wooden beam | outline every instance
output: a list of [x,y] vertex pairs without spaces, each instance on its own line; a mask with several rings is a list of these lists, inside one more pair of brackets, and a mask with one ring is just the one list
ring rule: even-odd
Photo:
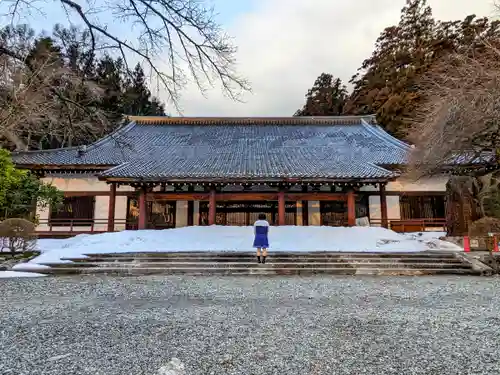
[[147,229],[147,203],[146,190],[147,189],[143,188],[140,190],[139,201],[139,212],[138,229]]
[[[234,193],[222,193],[216,194],[217,200],[277,200],[277,192],[238,192]],[[190,200],[209,201],[209,193],[197,192],[173,192],[155,191],[148,194],[148,197],[154,196],[156,198],[170,200]],[[320,192],[297,193],[286,193],[286,200],[292,201],[297,200],[322,200],[326,201],[345,200],[346,198],[345,194],[340,193]],[[386,191],[386,196],[445,196],[445,191]],[[63,191],[65,197],[82,196],[109,196],[111,191]],[[136,191],[116,191],[116,196],[136,196]],[[380,191],[359,191],[357,194],[371,196],[380,196]]]
[[108,212],[108,223],[107,228],[108,232],[114,232],[115,227],[114,222],[115,217],[116,195],[116,184],[111,182],[110,186]]
[[[111,192],[109,191],[64,191],[63,193],[65,197],[86,196],[110,196]],[[131,191],[116,191],[114,196],[135,196],[137,192]]]
[[355,219],[356,221],[355,212],[355,197],[354,190],[350,189],[349,189],[347,193],[347,200],[348,220],[348,225],[351,226],[355,226]]
[[[241,192],[231,193],[216,193],[216,201],[278,201],[278,192]],[[292,201],[308,200],[345,201],[346,197],[345,194],[340,193],[318,192],[316,193],[310,192],[308,193],[285,193],[285,200]],[[188,200],[208,201],[210,198],[210,193],[200,193],[178,192],[167,193],[159,192],[154,192],[149,194],[151,198],[170,200]]]
[[216,192],[214,188],[212,188],[209,195],[209,218],[208,216],[209,225],[215,225],[216,221]]
[[381,211],[382,227],[387,228],[388,228],[388,212],[387,205],[386,192],[386,188],[384,184],[380,184],[380,197]]
[[346,195],[341,193],[319,192],[310,192],[308,193],[289,193],[285,194],[286,196],[286,200],[293,201],[303,200],[312,201],[346,201]]
[[278,194],[278,225],[282,226],[285,225],[285,194],[284,190],[280,190]]

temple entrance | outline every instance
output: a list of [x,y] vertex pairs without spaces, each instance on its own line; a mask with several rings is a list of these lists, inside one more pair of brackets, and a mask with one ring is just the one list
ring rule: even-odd
[[[266,214],[268,222],[272,225],[278,225],[278,201],[227,201],[223,202],[219,201],[216,207],[216,225],[245,226],[252,225],[257,220],[260,213]],[[285,225],[296,225],[296,215],[297,209],[296,202],[285,202]],[[208,225],[208,218],[209,206],[207,201],[201,201],[199,207],[199,225]]]
[[[157,199],[150,201],[148,201],[146,206],[147,210],[148,223],[147,224],[148,229],[164,229],[175,228],[176,220],[176,201],[172,201]],[[138,199],[130,196],[127,203],[127,219],[126,230],[133,230],[138,228],[139,208]]]
[[[320,201],[321,226],[344,226],[348,225],[347,201]],[[356,218],[369,217],[369,197],[366,195],[361,195],[357,194],[355,199],[356,203],[355,208]]]

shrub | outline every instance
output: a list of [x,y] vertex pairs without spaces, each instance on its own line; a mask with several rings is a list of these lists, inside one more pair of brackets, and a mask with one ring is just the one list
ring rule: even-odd
[[27,220],[18,218],[10,218],[12,219],[7,219],[0,223],[0,250],[8,249],[13,254],[16,252],[22,252],[33,251],[36,245],[35,224]]
[[491,217],[484,217],[472,223],[469,229],[469,235],[474,236],[488,236],[489,233],[500,233],[500,219],[495,218]]

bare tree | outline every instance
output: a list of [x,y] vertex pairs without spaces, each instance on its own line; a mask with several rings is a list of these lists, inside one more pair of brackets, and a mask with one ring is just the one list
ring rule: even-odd
[[[55,5],[63,8],[71,24],[83,24],[91,35],[91,51],[96,54],[105,50],[112,50],[121,55],[126,63],[138,58],[150,69],[159,84],[165,89],[173,103],[177,106],[180,91],[190,77],[197,84],[200,90],[204,91],[208,85],[221,84],[225,94],[237,101],[240,91],[249,89],[248,83],[235,73],[235,48],[214,18],[214,11],[204,5],[204,1],[195,0],[55,0],[48,2],[47,9],[34,7],[41,4],[33,0],[2,0],[8,8],[8,13],[14,20],[32,13],[52,9]],[[132,42],[118,32],[111,31],[110,19],[118,19],[128,26],[128,30],[132,30],[136,38]],[[0,53],[13,55],[9,49],[0,49]],[[162,68],[162,59],[168,65],[167,71]]]
[[[436,63],[420,83],[420,92],[423,98],[423,102],[418,110],[418,114],[408,137],[416,146],[412,156],[409,173],[414,178],[439,174],[445,170],[458,177],[452,177],[448,183],[449,207],[452,199],[462,200],[457,203],[460,207],[468,206],[469,217],[463,220],[470,220],[486,215],[485,200],[499,189],[500,181],[500,60],[499,41],[488,41],[483,40],[480,45],[475,45],[465,50],[444,57]],[[448,210],[451,216],[456,214]],[[466,199],[473,200],[472,204]]]
[[410,134],[410,139],[418,146],[413,154],[414,171],[422,174],[433,174],[441,170],[443,166],[462,168],[467,165],[471,166],[480,162],[485,168],[475,172],[481,174],[499,168],[500,133],[500,52],[492,43],[487,43],[480,52],[469,50],[463,53],[452,54],[441,60],[430,71],[421,83],[420,89],[424,99],[423,105],[419,108],[417,117]]
[[[30,45],[20,44],[10,44],[7,52],[0,56],[0,72],[1,76],[0,93],[0,135],[16,146],[16,150],[26,150],[30,145],[30,139],[44,140],[46,136],[57,138],[61,145],[66,146],[71,145],[72,140],[84,134],[94,133],[97,135],[106,129],[109,125],[106,113],[93,105],[102,95],[102,89],[91,81],[82,79],[78,72],[67,67],[60,59],[60,55],[49,50],[38,50],[35,56],[29,55]],[[5,44],[0,43],[0,50]]]

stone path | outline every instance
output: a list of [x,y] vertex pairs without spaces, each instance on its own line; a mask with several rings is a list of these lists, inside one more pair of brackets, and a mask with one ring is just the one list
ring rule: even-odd
[[298,278],[169,277],[151,276],[135,278],[72,277],[11,280],[0,280],[0,374],[25,375],[154,375],[174,357],[183,362],[188,374],[281,374],[293,375],[344,374],[499,374],[500,364],[500,278],[450,277],[386,278],[358,277]]

